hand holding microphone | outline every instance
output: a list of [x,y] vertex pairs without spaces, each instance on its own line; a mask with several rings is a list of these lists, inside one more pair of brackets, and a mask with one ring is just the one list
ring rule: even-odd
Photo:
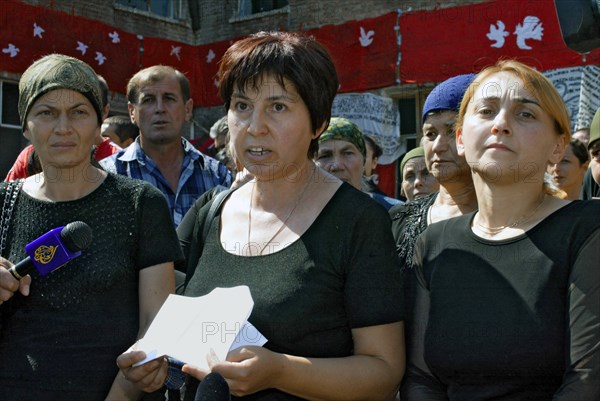
[[9,271],[17,280],[21,280],[25,276],[35,269],[43,276],[63,266],[71,260],[81,255],[81,251],[88,248],[92,241],[92,230],[86,223],[79,221],[67,224],[66,226],[53,229],[25,246],[26,251],[29,256],[24,259],[9,269]]

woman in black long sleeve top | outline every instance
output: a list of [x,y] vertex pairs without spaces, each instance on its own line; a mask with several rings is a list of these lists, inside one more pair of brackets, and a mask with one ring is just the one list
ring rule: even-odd
[[471,166],[479,207],[479,211],[429,226],[417,244],[415,252],[416,273],[420,284],[416,312],[418,337],[403,385],[402,400],[600,400],[600,217],[600,202],[588,201],[570,202],[548,195],[543,179],[546,163],[559,160],[570,135],[568,114],[560,97],[550,82],[538,72],[516,61],[505,61],[482,71],[467,91],[462,103],[457,124],[457,147]]

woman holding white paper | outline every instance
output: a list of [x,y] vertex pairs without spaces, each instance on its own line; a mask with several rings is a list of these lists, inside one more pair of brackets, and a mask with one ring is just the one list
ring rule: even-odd
[[[395,263],[395,250],[388,214],[366,195],[317,167],[311,160],[317,148],[319,135],[327,128],[338,83],[335,67],[327,51],[312,38],[299,34],[278,32],[255,34],[232,45],[221,60],[219,90],[228,111],[228,126],[237,157],[255,179],[230,193],[214,217],[207,221],[210,205],[189,211],[178,230],[189,265],[184,294],[190,296],[205,295],[216,287],[249,286],[255,305],[249,320],[268,340],[264,347],[249,346],[231,351],[223,362],[209,357],[210,370],[224,375],[233,395],[252,400],[324,399],[345,400],[393,400],[404,371],[404,351],[401,277]],[[165,382],[173,385],[173,377],[159,361],[133,368],[129,366],[145,357],[142,352],[125,353],[117,360],[124,374],[146,391],[154,390]],[[187,364],[182,372],[201,380],[210,372]],[[185,399],[193,399],[195,385],[187,382]],[[210,226],[205,241],[202,232],[206,223]]]

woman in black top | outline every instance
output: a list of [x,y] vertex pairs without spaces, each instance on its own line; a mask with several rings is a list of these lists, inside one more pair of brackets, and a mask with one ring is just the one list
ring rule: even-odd
[[[187,214],[178,229],[189,262],[184,295],[203,296],[217,287],[248,286],[255,304],[249,320],[268,340],[264,347],[249,346],[230,351],[225,360],[211,363],[211,370],[224,375],[233,395],[249,400],[281,400],[314,399],[346,400],[393,399],[404,370],[402,307],[402,288],[399,271],[394,264],[394,246],[388,214],[366,195],[316,166],[312,160],[319,136],[327,127],[338,82],[334,65],[327,51],[313,38],[304,35],[280,32],[262,32],[237,42],[225,52],[220,69],[220,93],[227,108],[230,137],[237,158],[255,178],[231,193],[214,217],[207,221],[209,205]],[[126,376],[146,390],[153,390],[165,380],[173,387],[173,382],[164,368],[152,362],[133,369],[128,367],[144,356],[142,352],[121,355],[118,362]],[[206,371],[186,364],[182,370],[189,375],[185,398],[194,399],[193,382],[208,375]],[[202,256],[191,257],[190,246],[199,246]],[[204,240],[202,233],[206,224],[210,227]]]
[[[35,146],[43,171],[17,183],[0,184],[0,205],[5,205],[9,186],[21,185],[10,218],[0,220],[0,232],[5,242],[0,261],[0,400],[131,400],[140,397],[140,392],[120,374],[114,362],[118,355],[146,330],[163,302],[174,289],[173,262],[181,259],[182,255],[164,196],[150,184],[106,173],[92,164],[89,151],[99,133],[102,119],[102,103],[97,75],[88,64],[69,56],[54,54],[38,59],[23,73],[19,85],[19,112],[24,135]],[[93,232],[92,245],[64,267],[44,276],[35,270],[18,281],[8,270],[18,261],[26,258],[25,245],[52,229],[66,225],[74,221],[83,221]]]
[[600,400],[600,269],[600,203],[562,200],[548,195],[543,179],[546,163],[559,161],[570,136],[568,113],[557,91],[540,72],[514,61],[504,61],[482,71],[467,90],[462,102],[457,124],[457,146],[471,167],[479,207],[479,211],[429,226],[416,244],[415,269],[420,283],[417,299],[418,336],[404,383],[403,400]]

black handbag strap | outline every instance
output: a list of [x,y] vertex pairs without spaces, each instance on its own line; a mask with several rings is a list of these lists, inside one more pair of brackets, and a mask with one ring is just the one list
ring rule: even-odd
[[12,218],[13,209],[22,186],[23,186],[24,180],[20,179],[8,183],[6,187],[6,191],[3,203],[2,204],[2,211],[0,217],[0,256],[2,256],[7,243],[7,239],[9,228]]
[[176,294],[182,294],[196,270],[197,263],[203,253],[203,249],[207,239],[212,222],[216,216],[226,198],[236,189],[226,189],[219,192],[212,198],[210,207],[203,221],[199,223],[198,230],[202,230],[201,236],[198,241],[194,242],[191,247],[187,256],[186,267],[186,273],[182,283],[177,286]]
[[213,220],[224,201],[235,189],[228,189],[218,193],[213,199],[204,223],[203,227],[203,231],[202,238],[204,244],[209,232],[210,226]]

